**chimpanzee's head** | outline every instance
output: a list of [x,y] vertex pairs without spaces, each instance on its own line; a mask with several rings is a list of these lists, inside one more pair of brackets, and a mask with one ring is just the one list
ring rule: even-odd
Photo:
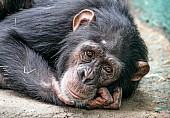
[[[84,9],[74,16],[73,21],[73,31],[68,35],[64,41],[65,46],[61,50],[61,55],[59,59],[58,67],[61,72],[58,77],[61,79],[60,84],[63,96],[75,102],[77,106],[80,106],[86,104],[88,100],[93,99],[96,94],[96,91],[101,87],[105,87],[109,86],[118,79],[125,64],[124,63],[121,58],[128,58],[130,57],[123,56],[121,57],[122,53],[122,47],[124,39],[120,36],[124,30],[114,31],[111,23],[109,28],[107,24],[105,28],[99,27],[101,21],[98,21],[98,17],[93,11],[88,9]],[[133,73],[133,81],[138,81],[149,71],[149,67],[147,63],[139,61],[141,62],[134,62],[135,68],[139,70],[144,70],[139,72]],[[124,50],[130,51],[128,48]],[[102,29],[108,29],[106,31]],[[133,58],[131,54],[131,58]],[[131,44],[126,44],[129,45]]]

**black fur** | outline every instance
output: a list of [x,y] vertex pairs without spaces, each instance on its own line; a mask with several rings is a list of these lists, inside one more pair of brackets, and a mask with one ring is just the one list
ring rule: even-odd
[[[137,70],[135,65],[137,61],[142,60],[147,61],[147,49],[143,41],[140,37],[133,19],[129,13],[126,3],[122,0],[65,0],[61,1],[54,1],[53,4],[38,6],[34,8],[29,9],[7,17],[4,21],[0,23],[1,27],[0,28],[3,32],[0,31],[0,56],[0,65],[4,66],[8,66],[7,73],[10,77],[4,75],[10,84],[8,88],[23,92],[28,95],[42,100],[46,99],[50,99],[51,96],[49,94],[53,94],[51,90],[46,96],[36,93],[43,93],[42,86],[37,83],[41,80],[48,81],[48,73],[50,72],[50,68],[54,69],[58,80],[67,67],[67,63],[69,56],[70,52],[74,49],[77,44],[84,40],[92,40],[95,42],[100,43],[104,38],[108,43],[108,45],[104,45],[106,51],[107,51],[119,59],[124,65],[124,66],[119,79],[110,86],[108,86],[109,91],[112,93],[113,88],[120,85],[123,89],[123,97],[126,98],[131,96],[135,91],[139,82],[132,82],[131,80],[134,74]],[[72,32],[72,20],[75,15],[83,9],[90,9],[94,11],[96,15],[96,22],[92,22],[89,27],[83,28],[80,27],[76,32]],[[36,65],[38,73],[34,73],[34,75],[27,75],[23,74],[23,67],[24,65],[28,66],[32,70]],[[57,98],[51,98],[50,102],[51,101],[57,104]],[[31,61],[33,61],[33,64],[26,65]],[[40,73],[43,69],[44,73]],[[22,91],[23,88],[26,91]],[[29,84],[32,86],[27,86]],[[22,79],[27,78],[29,79]]]
[[31,8],[34,4],[34,0],[1,0],[0,3],[0,20],[4,19],[5,16],[18,11],[22,8],[23,9]]
[[37,54],[20,41],[23,38],[21,34],[18,34],[17,32],[10,30],[12,31],[5,32],[1,32],[1,37],[4,33],[3,38],[6,40],[1,40],[0,45],[1,48],[0,57],[1,66],[3,66],[3,70],[1,70],[4,76],[3,81],[5,83],[1,83],[5,89],[6,88],[12,89],[14,90],[27,95],[33,98],[47,102],[53,103],[59,105],[63,104],[63,103],[59,101],[54,92],[52,86],[51,78],[56,76],[55,75],[53,71],[39,54]]

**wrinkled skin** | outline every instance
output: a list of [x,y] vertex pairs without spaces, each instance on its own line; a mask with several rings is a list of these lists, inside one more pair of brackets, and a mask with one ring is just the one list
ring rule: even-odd
[[[88,101],[86,108],[89,109],[100,108],[111,109],[116,110],[120,108],[121,104],[122,95],[122,91],[121,88],[116,88],[114,91],[113,95],[111,95],[107,89],[108,88],[102,87],[96,92],[100,95],[98,96],[94,99]],[[73,106],[76,104],[72,101],[71,101],[63,96],[60,89],[59,84],[58,82],[54,80],[53,83],[53,87],[57,96],[58,96],[58,98],[66,104],[69,105]]]

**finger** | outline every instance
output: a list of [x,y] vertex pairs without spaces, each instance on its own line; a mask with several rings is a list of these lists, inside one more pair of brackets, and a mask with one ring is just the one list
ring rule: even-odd
[[100,88],[98,92],[101,96],[102,97],[98,98],[100,102],[101,101],[105,103],[105,104],[109,104],[113,102],[113,99],[110,93],[107,88],[103,87],[101,88]]
[[104,100],[100,97],[97,97],[96,99],[88,101],[88,104],[95,107],[100,106],[105,104],[106,105]]
[[103,106],[103,108],[108,109],[117,110],[121,107],[118,106],[118,104],[113,103],[106,106]]
[[118,87],[114,90],[113,97],[115,105],[117,105],[119,108],[121,106],[122,94],[122,88],[120,87]]
[[111,95],[107,89],[108,88],[103,87],[101,88],[99,88],[98,93],[102,96],[95,98],[97,99],[91,100],[90,101],[89,100],[88,105],[93,108],[109,105],[111,103],[113,103],[113,99]]
[[117,87],[114,91],[113,96],[114,102],[110,104],[103,107],[104,108],[110,109],[117,110],[119,109],[121,105],[122,95],[122,88],[121,87]]

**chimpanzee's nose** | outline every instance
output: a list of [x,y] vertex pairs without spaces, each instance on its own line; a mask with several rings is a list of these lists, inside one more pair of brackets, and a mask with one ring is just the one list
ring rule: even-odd
[[94,70],[90,67],[88,66],[81,66],[77,68],[77,72],[80,80],[85,84],[90,85],[96,85],[97,79],[96,79]]

